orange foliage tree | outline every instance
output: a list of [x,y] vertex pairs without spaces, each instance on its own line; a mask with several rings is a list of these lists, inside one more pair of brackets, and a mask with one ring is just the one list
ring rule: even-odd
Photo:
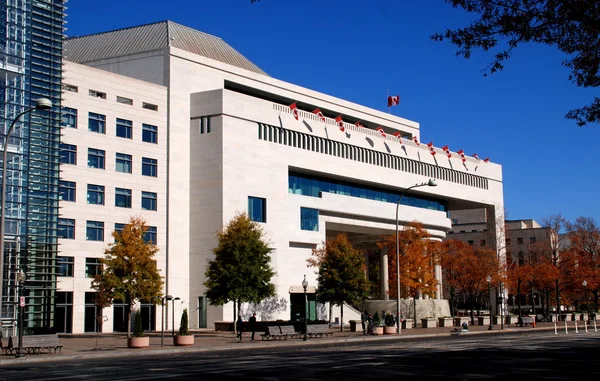
[[[594,306],[594,311],[598,310],[600,286],[600,228],[593,218],[585,217],[578,217],[574,223],[567,224],[568,237],[572,244],[572,248],[576,251],[581,270],[579,274],[580,278],[576,282],[583,286],[584,279],[586,283],[584,287],[584,298],[587,298],[587,291],[592,291]],[[584,303],[588,304],[587,299]]]

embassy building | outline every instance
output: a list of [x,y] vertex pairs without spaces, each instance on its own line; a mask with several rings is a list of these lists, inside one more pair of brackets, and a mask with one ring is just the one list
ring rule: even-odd
[[[216,233],[238,212],[248,212],[251,219],[261,224],[272,247],[272,260],[277,296],[272,304],[258,307],[258,319],[297,319],[304,312],[303,275],[307,275],[310,318],[326,318],[315,302],[316,274],[305,264],[312,251],[330,236],[343,232],[359,247],[373,246],[380,236],[395,233],[396,203],[401,193],[409,187],[435,178],[438,187],[421,187],[407,192],[399,208],[400,228],[417,219],[427,228],[435,240],[443,240],[451,227],[448,211],[486,208],[489,214],[503,220],[502,166],[415,143],[422,139],[418,123],[272,78],[220,38],[168,21],[66,39],[64,55],[59,237],[56,329],[60,332],[94,332],[97,328],[95,315],[105,315],[104,332],[124,330],[125,305],[119,303],[97,312],[90,283],[113,231],[122,228],[132,215],[144,216],[150,228],[147,238],[159,245],[158,266],[165,280],[165,293],[180,299],[167,307],[175,309],[177,323],[183,308],[190,308],[190,328],[213,328],[216,321],[231,320],[233,305],[211,306],[204,293],[205,269],[217,241]],[[145,329],[152,330],[161,326],[161,306],[140,302]],[[442,299],[441,286],[434,298]],[[318,107],[324,116],[312,113]],[[501,230],[495,235],[503,241]]]

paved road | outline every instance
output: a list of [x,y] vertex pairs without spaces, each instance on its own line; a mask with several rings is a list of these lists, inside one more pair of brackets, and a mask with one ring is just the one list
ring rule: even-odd
[[375,342],[318,346],[299,346],[264,349],[169,354],[160,356],[124,357],[113,359],[97,359],[9,365],[0,367],[0,380],[145,380],[175,378],[181,379],[222,380],[228,379],[261,380],[349,380],[418,379],[422,380],[443,379],[494,379],[498,378],[514,380],[553,379],[600,380],[600,368],[597,364],[600,341],[600,334],[561,335],[546,332],[542,333],[462,336],[430,339]]

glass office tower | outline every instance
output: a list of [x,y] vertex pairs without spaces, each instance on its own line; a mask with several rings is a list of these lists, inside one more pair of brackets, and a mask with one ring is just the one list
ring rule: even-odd
[[[65,0],[0,0],[0,103],[0,134],[1,150],[8,144],[7,174],[2,174],[2,180],[6,182],[6,195],[5,220],[4,270],[1,315],[4,326],[4,334],[13,332],[19,299],[18,292],[17,273],[22,269],[26,275],[23,290],[25,297],[25,333],[47,332],[53,329],[56,275],[59,162],[63,27],[64,20]],[[5,136],[11,123],[19,113],[34,105],[37,98],[49,98],[53,104],[52,111],[33,111],[20,119],[7,142]]]

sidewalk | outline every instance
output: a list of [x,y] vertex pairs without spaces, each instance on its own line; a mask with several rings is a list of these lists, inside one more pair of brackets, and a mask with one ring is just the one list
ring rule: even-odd
[[[246,348],[267,348],[287,346],[297,346],[331,344],[347,342],[359,342],[401,340],[450,336],[453,328],[416,328],[402,331],[401,335],[364,336],[362,332],[349,332],[349,327],[344,327],[344,331],[339,333],[339,327],[332,338],[317,338],[306,341],[295,339],[272,341],[262,341],[260,336],[261,332],[256,332],[255,341],[250,341],[250,332],[244,333],[242,342],[236,341],[235,336],[232,332],[224,332],[205,329],[201,330],[189,331],[195,335],[195,345],[188,347],[178,347],[173,345],[172,331],[165,331],[164,346],[161,347],[161,333],[150,333],[150,347],[141,349],[131,349],[127,348],[126,334],[101,334],[96,348],[96,334],[74,335],[60,335],[60,342],[63,346],[62,353],[46,353],[30,355],[24,358],[16,359],[12,356],[6,356],[0,355],[0,363],[5,365],[13,363],[53,361],[80,359],[149,355],[177,353],[228,350]],[[554,323],[538,323],[536,328],[505,325],[502,331],[499,325],[493,325],[493,330],[489,331],[487,325],[475,325],[469,327],[469,331],[460,335],[485,334],[499,334],[513,332],[554,331]],[[575,331],[574,322],[569,322],[568,327],[570,333]],[[579,332],[585,333],[583,322],[578,322]],[[564,323],[560,323],[558,327],[558,333],[564,333]],[[587,329],[594,334],[593,326]]]

